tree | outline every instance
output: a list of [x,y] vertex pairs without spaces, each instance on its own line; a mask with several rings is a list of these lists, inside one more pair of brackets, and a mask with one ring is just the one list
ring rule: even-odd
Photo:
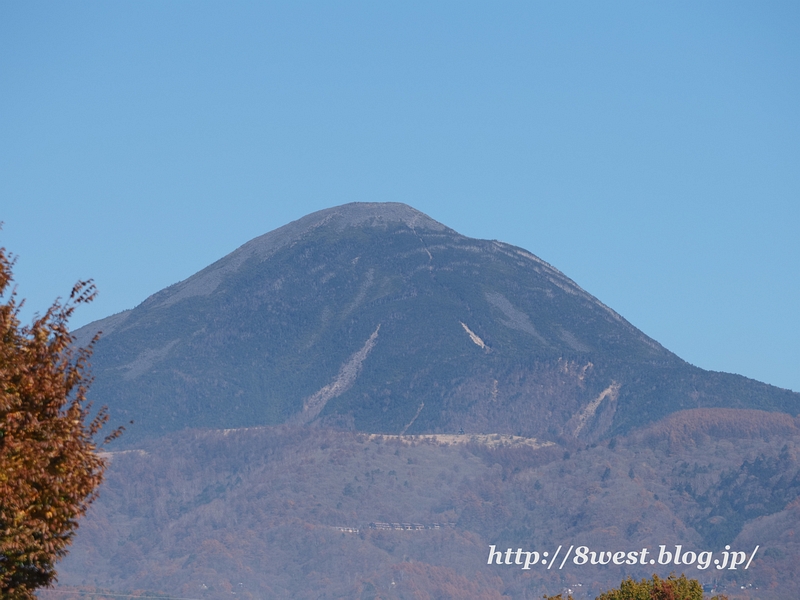
[[[638,582],[629,577],[622,582],[619,589],[610,590],[598,596],[595,600],[703,600],[703,588],[697,580],[689,580],[682,574],[679,578],[672,574],[666,579],[660,579],[655,573],[652,579],[643,579]],[[543,596],[544,600],[564,600],[561,594],[554,596]],[[728,600],[725,595],[713,596],[710,600]],[[566,600],[574,600],[570,594]]]
[[[0,247],[0,597],[11,600],[34,599],[34,589],[52,584],[56,579],[54,564],[64,555],[77,527],[77,521],[95,498],[106,464],[98,453],[94,438],[109,417],[103,408],[92,418],[86,395],[89,383],[88,362],[96,337],[87,348],[75,349],[67,323],[77,304],[91,301],[96,293],[92,282],[80,282],[73,288],[69,302],[62,304],[58,299],[43,316],[35,318],[31,326],[20,326],[19,312],[24,302],[17,303],[15,291],[11,290],[13,260]],[[107,442],[122,433],[120,427],[107,437]]]
[[[661,579],[655,574],[652,579],[642,579],[639,583],[629,577],[621,583],[620,588],[608,591],[598,596],[595,600],[703,600],[703,589],[699,582],[693,579],[688,579],[682,574],[679,578],[672,574],[666,579]],[[723,596],[715,596],[710,600],[728,600]]]

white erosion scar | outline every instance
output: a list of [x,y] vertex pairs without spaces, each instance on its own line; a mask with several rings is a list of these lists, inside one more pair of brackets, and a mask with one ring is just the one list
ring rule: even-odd
[[461,325],[465,331],[470,337],[471,341],[484,350],[488,349],[486,345],[482,339],[478,336],[464,323],[460,322]]
[[360,371],[363,362],[375,345],[381,324],[375,330],[360,349],[356,352],[344,363],[333,381],[316,392],[305,400],[300,419],[302,423],[307,423],[316,417],[322,410],[329,400],[342,394],[352,386]]
[[595,414],[602,401],[607,398],[611,400],[615,400],[621,386],[618,382],[612,381],[611,385],[605,389],[593,400],[589,403],[577,417],[577,421],[574,430],[573,435],[577,436]]

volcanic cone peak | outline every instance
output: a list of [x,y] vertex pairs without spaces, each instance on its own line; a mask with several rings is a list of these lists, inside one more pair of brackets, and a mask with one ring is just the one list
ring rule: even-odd
[[245,244],[231,255],[243,254],[247,257],[254,255],[268,257],[278,249],[301,239],[318,228],[327,225],[340,232],[348,227],[366,226],[386,228],[391,225],[401,225],[413,230],[426,230],[440,232],[453,231],[421,212],[403,203],[350,203],[343,205],[318,211],[256,238]]
[[413,231],[457,233],[421,212],[403,203],[360,203],[356,202],[318,211],[251,240],[233,252],[187,279],[156,294],[145,302],[154,306],[167,306],[193,296],[210,294],[215,290],[226,275],[237,270],[250,258],[265,260],[281,249],[297,242],[325,225],[338,232],[350,227],[362,226],[380,228],[401,225]]
[[653,421],[681,409],[718,406],[792,411],[798,397],[729,375],[707,373],[680,360],[554,268],[527,251],[505,243],[465,237],[404,204],[356,203],[319,211],[251,241],[186,280],[153,295],[136,308],[77,331],[79,339],[104,331],[93,358],[95,381],[92,390],[111,410],[113,419],[136,421],[128,436],[155,435],[186,427],[236,428],[292,422],[311,422],[380,433],[499,433],[554,439],[560,435],[592,440]]

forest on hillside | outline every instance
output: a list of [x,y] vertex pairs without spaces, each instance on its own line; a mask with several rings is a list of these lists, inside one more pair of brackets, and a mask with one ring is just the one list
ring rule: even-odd
[[[679,545],[686,550],[720,552],[727,543],[734,551],[759,549],[748,570],[686,568],[686,575],[733,598],[783,598],[800,593],[800,552],[794,534],[800,518],[800,432],[797,419],[782,414],[728,409],[698,409],[679,413],[643,431],[591,445],[521,443],[520,439],[465,436],[443,442],[432,437],[384,436],[291,426],[224,430],[189,430],[110,455],[109,477],[60,570],[60,585],[165,593],[188,598],[259,598],[418,597],[422,590],[431,597],[534,598],[571,589],[577,598],[592,598],[627,577],[668,576],[675,566],[566,565],[562,570],[487,564],[489,546],[544,552],[571,545],[611,552]],[[393,522],[414,527],[380,528]]]

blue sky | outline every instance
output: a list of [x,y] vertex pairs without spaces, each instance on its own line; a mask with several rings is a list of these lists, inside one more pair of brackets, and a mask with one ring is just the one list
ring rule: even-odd
[[678,355],[703,368],[735,372],[800,392],[800,5],[796,2],[424,2],[3,2],[0,10],[0,244],[19,256],[15,271],[20,296],[27,298],[26,319],[69,291],[76,279],[94,277],[101,293],[96,302],[75,314],[74,326],[135,306],[157,290],[187,277],[252,238],[313,211],[351,201],[404,201],[464,234],[514,243],[542,257]]

